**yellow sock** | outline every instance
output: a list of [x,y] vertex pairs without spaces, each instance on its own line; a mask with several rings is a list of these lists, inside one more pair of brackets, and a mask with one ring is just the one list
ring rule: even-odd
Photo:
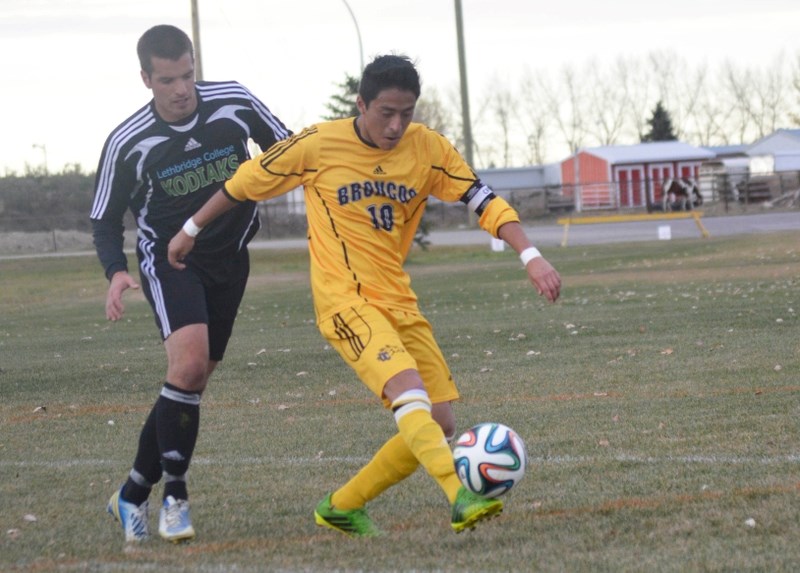
[[414,473],[419,465],[418,462],[400,434],[396,434],[383,445],[368,463],[349,481],[332,495],[331,502],[336,508],[344,510],[360,508],[384,491]]
[[455,501],[456,496],[461,484],[455,472],[452,454],[441,428],[431,416],[429,399],[424,391],[411,391],[403,394],[392,404],[395,414],[395,419],[401,435],[418,461],[442,488],[451,504]]

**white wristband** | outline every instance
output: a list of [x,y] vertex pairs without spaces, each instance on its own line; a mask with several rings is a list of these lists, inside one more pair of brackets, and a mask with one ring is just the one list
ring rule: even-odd
[[189,217],[183,226],[182,230],[188,235],[193,238],[197,236],[202,229],[202,227],[197,226],[191,217]]
[[521,252],[519,256],[523,266],[527,267],[527,265],[532,259],[538,258],[542,256],[538,249],[534,247],[528,247]]

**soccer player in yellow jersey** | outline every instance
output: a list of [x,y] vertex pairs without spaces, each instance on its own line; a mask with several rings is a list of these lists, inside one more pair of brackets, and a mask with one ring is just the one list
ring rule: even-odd
[[446,138],[412,119],[420,91],[419,75],[412,62],[402,55],[379,56],[364,69],[357,98],[359,117],[320,123],[276,144],[253,160],[243,163],[234,175],[185,225],[170,243],[168,257],[173,267],[183,268],[183,260],[193,247],[196,235],[215,218],[245,200],[266,200],[303,185],[307,211],[311,285],[319,330],[366,385],[393,413],[398,431],[348,483],[322,500],[315,510],[316,523],[358,538],[381,534],[364,509],[368,501],[412,474],[421,464],[445,492],[451,507],[451,526],[457,533],[501,512],[503,501],[475,496],[459,483],[448,442],[454,437],[456,427],[452,404],[459,394],[427,320],[420,313],[415,294],[403,266],[429,196],[450,202],[461,201],[478,215],[480,227],[509,244],[520,255],[530,280],[538,292],[554,303],[560,295],[560,275],[528,241],[514,208],[484,185]]

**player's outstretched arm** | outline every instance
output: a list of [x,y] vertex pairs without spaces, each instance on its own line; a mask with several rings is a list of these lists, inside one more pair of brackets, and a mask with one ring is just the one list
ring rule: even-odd
[[561,280],[560,275],[548,261],[532,246],[520,224],[516,222],[510,222],[501,226],[498,232],[498,236],[509,244],[519,255],[525,266],[530,282],[536,287],[537,291],[551,302],[555,302],[560,297]]
[[195,238],[200,231],[218,217],[238,204],[235,200],[231,199],[223,190],[219,190],[192,216],[186,222],[181,230],[171,240],[168,247],[168,260],[171,266],[180,270],[185,268],[184,259],[194,247]]

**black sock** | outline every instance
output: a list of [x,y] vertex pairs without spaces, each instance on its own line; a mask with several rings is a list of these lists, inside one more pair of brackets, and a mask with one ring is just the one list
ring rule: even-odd
[[165,481],[164,491],[163,496],[165,500],[169,495],[176,499],[188,499],[188,493],[185,480],[181,479],[179,480]]
[[148,499],[152,489],[152,487],[141,486],[137,483],[129,476],[123,487],[121,495],[122,499],[139,506]]
[[138,506],[148,499],[153,486],[160,480],[162,473],[156,428],[156,406],[154,405],[140,433],[138,449],[131,473],[123,487],[121,494],[121,498]]
[[187,392],[168,383],[165,383],[155,409],[156,417],[157,438],[163,472],[169,476],[165,484],[164,497],[171,495],[177,499],[188,499],[185,479],[196,442],[199,428],[199,415],[200,393]]

